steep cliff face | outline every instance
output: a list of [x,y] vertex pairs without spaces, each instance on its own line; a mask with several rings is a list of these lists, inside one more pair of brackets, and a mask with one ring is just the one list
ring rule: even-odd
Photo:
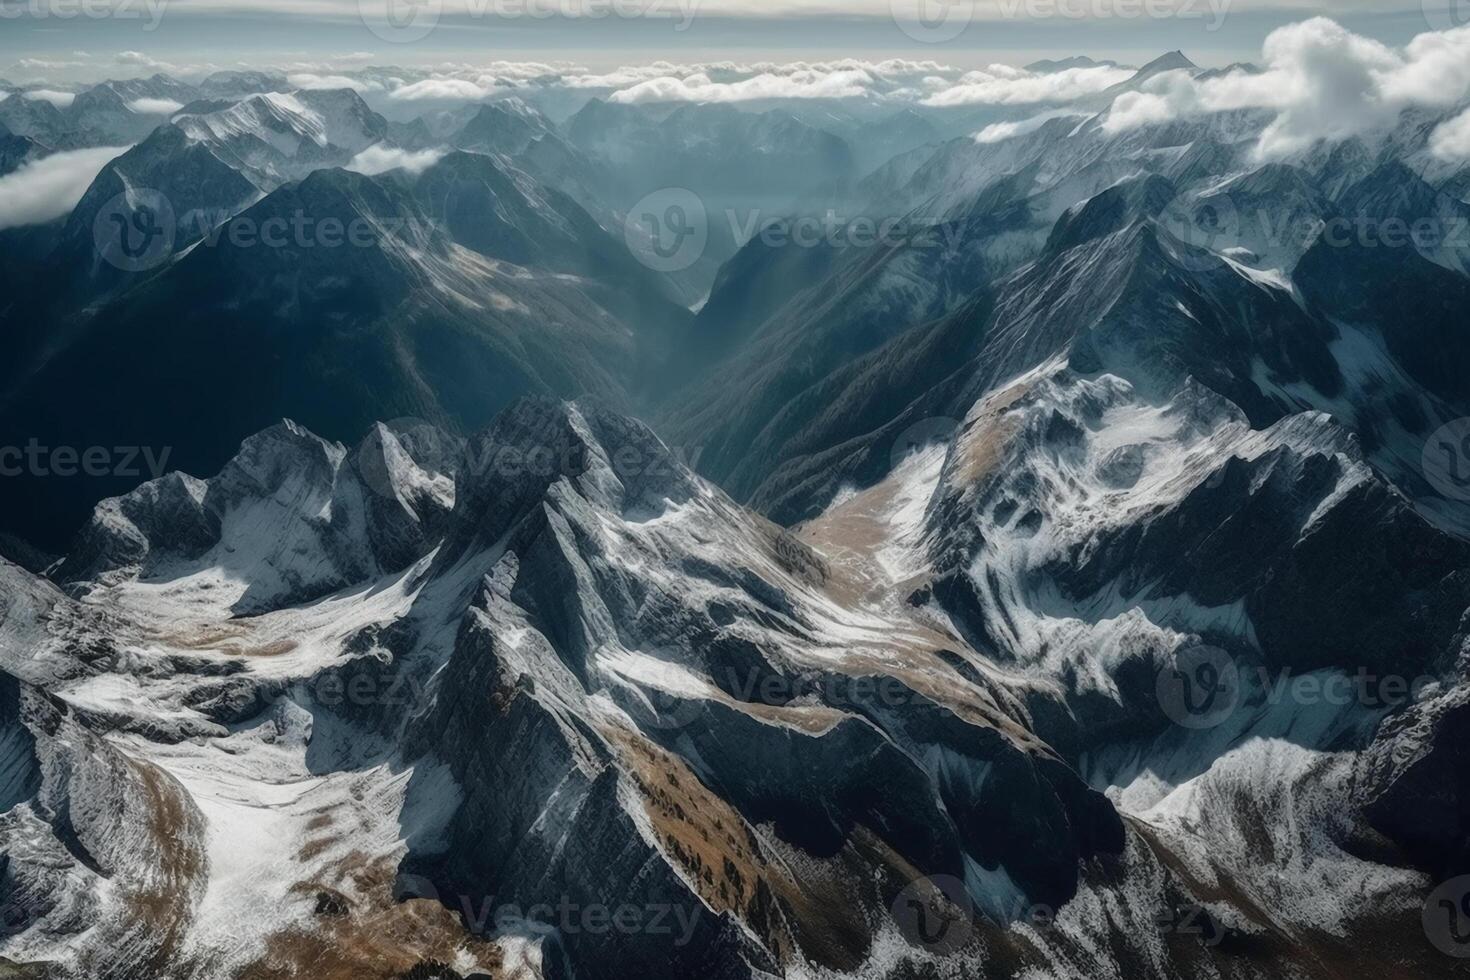
[[[5,680],[0,748],[12,950],[91,976],[137,977],[104,950],[124,947],[167,976],[271,976],[325,962],[367,977],[497,974],[523,969],[544,977],[801,975],[812,970],[886,978],[960,967],[986,976],[1107,974],[1273,976],[1344,956],[1339,936],[1409,910],[1422,875],[1458,866],[1442,854],[1464,829],[1454,776],[1462,545],[1425,523],[1366,467],[1352,437],[1322,416],[1298,415],[1259,431],[1218,394],[1191,382],[1160,402],[1115,375],[1084,377],[1055,362],[979,402],[951,434],[905,446],[890,478],[789,532],[751,513],[699,478],[643,425],[588,405],[524,399],[463,445],[423,427],[377,426],[353,452],[288,422],[252,438],[215,478],[168,477],[103,505],[57,573],[72,596],[7,565],[6,662],[27,681]],[[1276,684],[1395,665],[1426,676],[1407,702],[1313,705]],[[1226,658],[1225,710],[1199,726],[1160,685],[1205,646]],[[118,896],[164,887],[170,927],[148,933]],[[1328,530],[1379,565],[1351,567],[1318,537]],[[1156,924],[1181,916],[1209,924],[1209,936]],[[1412,577],[1413,591],[1377,592],[1388,576]],[[1371,643],[1345,650],[1328,620]],[[1326,578],[1335,590],[1289,588]],[[1435,819],[1403,822],[1415,806]]]
[[[439,532],[454,500],[450,475],[420,465],[405,445],[431,431],[414,425],[396,431],[378,423],[352,452],[288,421],[247,439],[223,471],[208,481],[174,473],[99,505],[68,557],[53,573],[60,582],[83,585],[129,579],[167,579],[223,569],[243,588],[232,610],[244,614],[328,594],[345,586],[405,568],[427,551]],[[425,465],[433,467],[452,463],[450,437],[432,430]]]
[[81,975],[139,979],[168,972],[180,961],[194,908],[207,888],[209,869],[204,847],[205,819],[183,788],[158,766],[129,756],[96,734],[67,703],[6,674],[0,677],[0,735],[5,773],[0,831],[3,934],[8,957],[20,963],[49,960],[57,937],[81,937],[66,950],[66,965]]
[[[887,956],[894,927],[885,911],[917,874],[962,883],[950,901],[1004,928],[1027,903],[1063,904],[1076,894],[1081,868],[1125,848],[1124,828],[1110,804],[1028,730],[1010,681],[975,672],[961,638],[910,612],[895,592],[875,607],[818,548],[744,510],[695,475],[642,424],[590,407],[527,399],[462,446],[435,432],[378,427],[351,453],[288,422],[248,439],[221,473],[205,481],[173,474],[101,506],[56,574],[74,596],[25,608],[38,629],[107,630],[117,645],[110,657],[49,678],[45,703],[73,712],[97,755],[119,743],[158,772],[203,827],[197,889],[183,891],[169,969],[186,972],[292,962],[293,948],[358,925],[358,916],[433,918],[430,939],[398,951],[405,968],[446,941],[460,965],[523,955],[578,976],[756,976],[813,964],[850,971]],[[6,734],[8,799],[35,793],[37,740],[14,722]],[[238,949],[223,957],[211,944],[241,894],[268,902]],[[270,844],[240,824],[242,799],[269,812]],[[337,833],[344,808],[379,831]],[[229,850],[243,840],[261,840],[247,870]],[[130,775],[112,772],[105,792],[125,793]],[[212,773],[206,759],[222,752],[231,762]],[[98,902],[95,882],[77,893]]]

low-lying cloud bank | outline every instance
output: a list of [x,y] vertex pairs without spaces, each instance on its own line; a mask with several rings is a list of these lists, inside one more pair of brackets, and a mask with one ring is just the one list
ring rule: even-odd
[[305,72],[300,72],[287,75],[287,82],[297,89],[308,90],[337,90],[348,89],[361,94],[384,91],[384,85],[380,82],[363,80],[340,74],[321,74]]
[[1068,69],[1050,73],[1039,73],[1003,65],[991,65],[987,69],[966,73],[956,84],[946,87],[923,100],[923,104],[936,107],[976,105],[1009,105],[1070,102],[1096,95],[1132,77],[1134,70],[1107,66]]
[[1000,142],[1036,131],[1052,119],[1066,117],[1077,119],[1086,118],[1088,114],[1070,110],[1053,110],[1023,120],[998,122],[985,127],[974,137],[977,142],[986,144]]
[[128,108],[137,113],[148,115],[171,115],[183,108],[183,103],[165,98],[144,98],[137,99],[127,103]]
[[76,98],[76,93],[45,89],[35,89],[22,93],[23,98],[32,100],[48,102],[60,109],[68,108]]
[[412,151],[376,144],[361,151],[346,165],[345,169],[372,176],[393,170],[403,169],[413,174],[421,173],[442,158],[444,151],[436,149]]
[[733,103],[762,100],[816,98],[871,98],[913,101],[958,81],[960,70],[930,61],[844,59],[830,62],[755,63],[713,62],[683,65],[666,62],[621,67],[605,72],[591,72],[581,66],[499,62],[483,67],[446,67],[417,77],[413,74],[364,82],[359,74],[348,79],[359,92],[382,91],[393,102],[475,101],[506,93],[556,89],[582,90],[615,103],[634,104],[688,102]]
[[[1320,17],[1277,29],[1264,40],[1262,72],[1237,71],[1198,79],[1185,72],[1166,72],[1144,82],[1139,91],[1118,96],[1102,124],[1108,132],[1119,132],[1175,119],[1237,109],[1271,110],[1276,114],[1259,138],[1257,149],[1262,158],[1279,157],[1303,150],[1319,139],[1343,140],[1391,124],[1403,110],[1416,107],[1446,110],[1470,98],[1470,26],[1419,35],[1400,50],[1351,32],[1329,19]],[[1466,157],[1464,116],[1444,124],[1431,137],[1431,147],[1447,159]]]
[[866,95],[874,79],[861,69],[826,72],[807,69],[787,74],[764,73],[734,82],[716,82],[706,73],[697,73],[684,78],[664,77],[647,80],[616,92],[609,98],[610,102],[635,104],[649,102],[736,102],[766,99],[815,98],[844,99]]
[[1470,110],[1439,126],[1431,135],[1429,146],[1432,154],[1441,160],[1454,161],[1470,160]]
[[57,153],[27,165],[0,179],[0,229],[45,223],[70,214],[103,166],[129,149],[123,146]]

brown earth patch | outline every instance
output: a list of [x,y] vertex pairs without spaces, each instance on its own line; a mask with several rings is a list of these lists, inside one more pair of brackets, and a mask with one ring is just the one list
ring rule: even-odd
[[[397,902],[392,897],[397,864],[389,857],[373,858],[355,851],[314,877],[294,884],[291,891],[313,913],[313,928],[294,927],[270,937],[263,957],[237,975],[236,980],[376,980],[396,980],[426,962],[455,963],[462,951],[479,962],[481,971],[500,977],[501,955],[497,946],[468,934],[455,911],[435,901],[420,898]],[[323,894],[334,900],[323,903]]]

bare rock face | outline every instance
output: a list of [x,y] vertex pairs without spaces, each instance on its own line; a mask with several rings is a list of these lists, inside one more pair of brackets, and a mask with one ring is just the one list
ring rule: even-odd
[[[1248,155],[1273,113],[1235,110],[1112,132],[1105,102],[1168,70],[1201,73],[1176,51],[1066,116],[944,142],[919,111],[881,122],[812,110],[848,136],[893,143],[878,157],[791,112],[590,102],[564,129],[514,100],[390,125],[351,90],[291,93],[285,76],[223,72],[193,87],[159,77],[97,87],[65,114],[34,98],[0,100],[0,173],[108,130],[132,135],[140,97],[191,103],[101,173],[68,222],[5,235],[7,285],[40,286],[6,307],[0,445],[166,442],[195,473],[100,484],[17,478],[0,485],[0,518],[59,527],[92,510],[66,557],[0,563],[0,974],[83,980],[803,978],[1442,976],[1456,968],[1420,926],[1433,891],[1470,870],[1469,513],[1424,461],[1431,432],[1470,414],[1469,261],[1463,243],[1423,239],[1401,248],[1313,239],[1323,221],[1464,224],[1463,174],[1426,160],[1425,138],[1449,114],[1406,113],[1380,141],[1325,142],[1264,167]],[[632,199],[693,176],[708,206],[843,200],[860,162],[868,208],[917,221],[897,242],[805,248],[711,240],[701,262],[670,280],[641,267],[616,232]],[[168,192],[180,227],[165,264],[135,275],[102,264],[91,226],[108,200],[143,184]],[[372,230],[363,247],[241,245],[243,233],[299,218]],[[418,149],[461,146],[422,170],[372,176],[333,168],[385,138]],[[658,431],[702,448],[703,477],[648,426],[590,401],[650,412]],[[670,301],[707,283],[729,256],[698,314]]]
[[[255,611],[318,596],[350,584],[405,567],[423,555],[440,530],[452,499],[451,477],[439,468],[453,465],[454,448],[448,436],[421,424],[400,434],[379,423],[353,452],[321,439],[288,421],[245,440],[239,453],[218,475],[206,481],[175,473],[145,484],[126,496],[101,502],[56,577],[75,584],[169,577],[187,570],[220,566],[237,569],[250,585],[239,601],[239,611]],[[425,469],[403,443],[422,441]]]
[[1466,754],[1470,738],[1470,690],[1458,686],[1424,700],[1385,721],[1358,764],[1358,777],[1366,798],[1364,810],[1372,827],[1401,846],[1412,859],[1442,881],[1470,872],[1470,787]]
[[[1439,872],[1454,871],[1465,827],[1458,773],[1459,687],[1384,709],[1346,705],[1301,724],[1292,703],[1252,682],[1251,665],[1310,673],[1399,664],[1445,672],[1460,631],[1461,543],[1430,526],[1374,476],[1351,433],[1310,412],[1259,430],[1217,392],[1188,381],[1161,398],[1115,375],[1084,376],[1056,362],[976,404],[947,440],[922,447],[887,480],[793,533],[768,523],[693,474],[646,426],[587,404],[525,398],[464,444],[411,425],[376,426],[352,452],[288,422],[257,435],[211,480],[168,477],[103,506],[60,569],[77,601],[38,581],[19,591],[0,636],[46,637],[40,684],[0,684],[0,806],[14,947],[32,957],[73,946],[78,971],[132,977],[76,937],[83,921],[159,975],[295,969],[319,956],[365,964],[363,976],[479,976],[523,968],[540,977],[753,978],[814,970],[895,978],[954,968],[1071,975],[1100,954],[1115,968],[1144,956],[1148,975],[1176,975],[1237,954],[1172,935],[1145,949],[1118,938],[1162,917],[1186,915],[1248,945],[1265,930],[1255,902],[1211,897],[1210,876],[1277,872],[1234,849],[1241,840],[1313,852],[1356,875],[1364,840]],[[1216,731],[1177,725],[1156,683],[1184,647],[1209,640],[1240,659],[1240,699]],[[220,886],[268,909],[223,953]],[[1332,614],[1373,645],[1354,657],[1304,633],[1303,618]],[[172,926],[145,934],[138,906],[117,906],[104,876],[168,910]],[[1268,977],[1332,946],[1308,954],[1271,947],[1229,975]],[[61,657],[102,632],[114,638],[108,657]],[[1357,887],[1285,875],[1287,892]],[[1405,870],[1362,872],[1402,894]],[[251,841],[250,874],[233,858],[236,835]],[[271,823],[265,835],[238,821],[240,807]],[[1339,581],[1342,609],[1309,582]],[[1408,593],[1378,584],[1390,574],[1419,584]],[[1330,833],[1317,833],[1319,808],[1337,809]],[[1349,571],[1343,539],[1368,566]]]
[[[585,407],[526,400],[466,447],[449,534],[435,566],[444,577],[479,555],[493,563],[461,626],[428,708],[408,728],[407,756],[430,755],[449,764],[464,795],[439,847],[405,866],[433,880],[436,893],[542,907],[565,895],[579,911],[600,900],[624,913],[690,915],[688,936],[648,935],[633,944],[582,930],[564,930],[557,941],[578,976],[622,976],[630,968],[673,977],[695,967],[727,977],[774,970],[800,956],[849,967],[875,937],[868,915],[857,908],[846,924],[831,921],[818,885],[782,868],[797,856],[841,868],[859,841],[881,841],[889,864],[964,879],[987,873],[1035,901],[1063,903],[1076,891],[1078,862],[1123,848],[1123,829],[1111,806],[1046,749],[949,702],[937,703],[882,672],[864,677],[799,668],[792,659],[812,643],[811,576],[821,564],[799,544],[746,515],[689,474],[644,426]],[[1002,921],[1013,913],[999,897],[987,913]]]
[[[170,477],[103,505],[63,571],[87,604],[179,630],[154,604],[184,603],[197,633],[164,639],[194,649],[168,657],[124,651],[113,666],[124,685],[145,683],[172,707],[166,721],[96,701],[92,674],[73,683],[89,725],[188,759],[191,741],[216,741],[246,766],[271,771],[289,758],[328,781],[378,764],[414,772],[397,811],[405,849],[376,858],[395,870],[392,894],[342,885],[328,867],[296,885],[345,928],[376,902],[432,902],[474,941],[497,944],[504,956],[535,948],[549,975],[755,977],[811,962],[850,971],[881,951],[893,926],[886,911],[916,874],[956,881],[975,915],[1004,928],[1029,904],[1064,905],[1077,894],[1082,867],[1123,852],[1126,833],[1112,805],[1026,728],[1017,700],[992,678],[954,666],[966,662],[916,621],[883,619],[835,596],[832,567],[811,546],[743,509],[694,475],[645,426],[591,406],[528,398],[452,453],[403,427],[376,427],[353,453],[287,422],[255,437],[210,481]],[[189,764],[183,770],[191,792],[214,792]],[[888,629],[920,637],[885,649]]]
[[[1328,416],[1304,412],[1257,431],[1221,396],[1191,381],[1161,401],[1114,375],[1089,380],[1065,370],[1035,373],[980,404],[964,422],[926,517],[936,577],[919,599],[935,598],[974,644],[1020,663],[1044,662],[1061,673],[1076,721],[1095,734],[1115,724],[1140,730],[1167,725],[1153,689],[1154,674],[1167,656],[1192,634],[1270,672],[1304,673],[1325,669],[1432,676],[1446,670],[1464,611],[1470,553],[1464,542],[1432,525],[1367,465],[1357,438]],[[1076,735],[1053,729],[1045,737],[1072,745]],[[1091,657],[1099,642],[1107,645],[1107,656]],[[1096,699],[1099,671],[1109,676]],[[1133,431],[1116,434],[1124,419]]]
[[111,573],[132,571],[147,574],[155,540],[160,539],[182,559],[195,558],[205,553],[219,538],[218,517],[203,507],[207,488],[202,481],[175,472],[141,487],[124,497],[109,499],[98,505],[88,526],[81,532],[60,573],[61,581],[100,579]]
[[0,818],[0,881],[4,886],[0,909],[7,948],[23,963],[27,952],[59,937],[73,937],[68,964],[83,974],[138,978],[155,975],[177,963],[193,907],[208,883],[208,868],[203,848],[204,818],[179,785],[154,765],[131,759],[88,730],[61,701],[8,675],[0,675],[0,742],[3,746],[5,812]]

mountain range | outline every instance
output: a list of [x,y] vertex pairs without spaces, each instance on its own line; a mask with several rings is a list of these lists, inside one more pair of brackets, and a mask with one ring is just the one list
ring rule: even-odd
[[[1454,911],[1470,889],[1470,516],[1469,179],[1426,148],[1431,132],[1466,106],[1406,110],[1382,129],[1263,160],[1256,148],[1273,114],[1240,107],[1117,130],[1107,107],[1159,77],[1210,74],[1174,51],[1096,95],[975,132],[971,110],[852,108],[835,99],[649,105],[595,96],[562,116],[515,96],[391,119],[353,89],[300,88],[271,71],[104,83],[62,108],[17,94],[0,103],[0,177],[74,147],[122,144],[63,219],[0,232],[7,287],[0,311],[0,752],[0,976],[39,978],[755,978],[1452,976],[1465,960]],[[1133,71],[1082,57],[1031,64],[1027,72]]]

